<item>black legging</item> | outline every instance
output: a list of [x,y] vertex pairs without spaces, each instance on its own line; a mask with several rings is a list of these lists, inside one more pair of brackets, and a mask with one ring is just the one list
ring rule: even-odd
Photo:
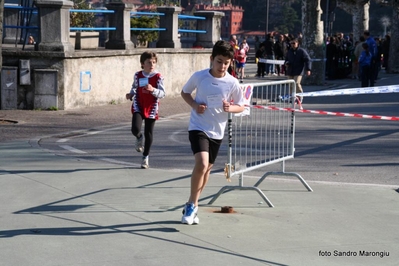
[[142,116],[141,113],[135,112],[132,117],[132,126],[131,131],[134,136],[138,138],[142,136],[141,130],[142,126],[142,122],[145,121],[144,131],[144,135],[145,139],[144,146],[143,156],[148,156],[150,151],[151,146],[153,141],[153,131],[155,123],[156,120],[147,118],[144,120]]

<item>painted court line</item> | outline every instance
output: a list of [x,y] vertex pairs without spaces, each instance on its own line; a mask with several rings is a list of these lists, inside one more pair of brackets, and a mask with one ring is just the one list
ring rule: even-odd
[[68,145],[59,145],[59,147],[60,147],[71,152],[81,154],[86,154],[87,152],[74,148]]

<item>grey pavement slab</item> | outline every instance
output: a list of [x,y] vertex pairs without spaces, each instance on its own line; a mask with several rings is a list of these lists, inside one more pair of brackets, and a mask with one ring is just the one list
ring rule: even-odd
[[[213,174],[203,194],[199,212],[200,224],[196,226],[180,225],[181,209],[188,196],[190,171],[143,169],[56,155],[33,147],[26,141],[0,143],[0,265],[168,265],[397,265],[399,257],[399,194],[392,186],[351,184],[320,182],[309,182],[314,191],[309,193],[299,181],[274,178],[266,180],[259,186],[276,207],[270,209],[256,192],[234,190],[220,196],[213,205],[208,205],[209,200],[225,185],[238,185],[236,178],[229,184],[222,174]],[[221,206],[233,206],[236,213],[224,214],[219,212]],[[246,184],[254,184],[258,179],[247,177]]]

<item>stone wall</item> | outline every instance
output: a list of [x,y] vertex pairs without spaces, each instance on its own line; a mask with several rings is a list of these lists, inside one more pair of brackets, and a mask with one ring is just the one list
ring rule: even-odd
[[[94,106],[125,101],[125,94],[130,91],[134,73],[141,69],[139,58],[144,49],[135,49],[131,39],[131,30],[130,19],[133,5],[120,2],[111,2],[106,5],[109,12],[106,17],[108,27],[114,30],[108,30],[108,38],[105,42],[105,47],[92,50],[76,50],[70,39],[70,10],[73,6],[73,2],[65,0],[54,1],[42,0],[35,0],[39,21],[39,37],[35,46],[21,50],[8,44],[3,44],[3,67],[18,67],[22,59],[30,68],[24,70],[24,80],[31,79],[30,83],[22,83],[20,78],[5,77],[10,80],[18,80],[16,101],[15,105],[8,98],[12,98],[13,93],[7,90],[7,108],[32,109],[41,109],[56,108],[64,110],[89,106]],[[156,48],[150,48],[159,56],[158,70],[164,75],[167,97],[175,97],[179,95],[182,87],[193,72],[209,67],[210,61],[211,48],[220,38],[221,30],[220,25],[221,17],[225,15],[220,12],[208,11],[199,13],[204,19],[199,24],[199,30],[204,31],[197,39],[200,45],[207,49],[182,49],[180,40],[178,36],[178,17],[181,12],[181,7],[158,7],[157,11],[164,14],[160,19],[160,28],[168,29],[159,32]],[[20,67],[17,73],[22,73]]]
[[[18,67],[20,59],[30,59],[30,71],[32,81],[30,85],[17,85],[18,92],[17,109],[45,109],[51,107],[55,107],[61,110],[67,110],[77,108],[124,102],[126,93],[130,91],[134,73],[142,68],[139,61],[140,55],[147,49],[121,50],[89,50],[72,52],[67,55],[61,52],[16,51],[4,49],[3,54],[3,66],[13,66]],[[165,48],[150,49],[158,54],[158,70],[164,75],[167,97],[176,97],[180,95],[181,88],[192,74],[196,71],[209,67],[211,49],[187,49]],[[43,95],[35,94],[35,90],[39,91],[40,82],[34,82],[37,78],[46,83],[47,78],[37,75],[46,75],[47,72],[42,70],[54,70],[49,72],[48,82],[53,82],[54,71],[57,77],[54,91],[58,92],[56,101],[58,106],[53,106],[54,98],[51,102],[52,106],[46,106],[45,102],[37,99]],[[39,102],[42,106],[37,106]]]

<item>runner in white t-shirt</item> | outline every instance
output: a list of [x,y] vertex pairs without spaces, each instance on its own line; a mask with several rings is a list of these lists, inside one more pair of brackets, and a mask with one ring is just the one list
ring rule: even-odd
[[[191,186],[190,197],[184,208],[183,212],[182,223],[189,224],[198,224],[199,220],[197,215],[198,209],[198,200],[209,178],[209,174],[217,156],[223,138],[228,116],[226,112],[237,113],[241,113],[244,109],[243,95],[237,79],[230,75],[227,70],[234,57],[234,49],[227,41],[218,41],[213,48],[211,58],[211,68],[199,71],[193,74],[184,86],[181,93],[182,98],[192,107],[189,125],[188,129],[191,146],[195,159],[195,164],[191,178]],[[195,98],[191,95],[195,92]]]

